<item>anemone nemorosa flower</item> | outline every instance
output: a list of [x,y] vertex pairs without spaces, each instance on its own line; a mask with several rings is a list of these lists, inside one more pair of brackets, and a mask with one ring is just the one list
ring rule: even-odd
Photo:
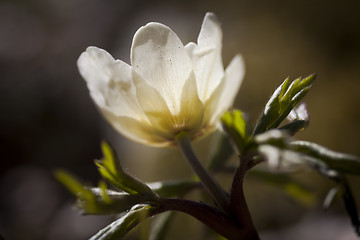
[[220,117],[232,104],[240,86],[244,73],[244,66],[240,55],[235,56],[224,72],[221,54],[222,42],[222,32],[220,24],[213,13],[207,13],[205,17],[198,37],[197,44],[191,42],[184,46],[176,34],[168,27],[160,23],[152,22],[138,29],[134,36],[131,49],[131,66],[120,60],[115,60],[107,51],[94,47],[89,47],[82,53],[77,62],[80,73],[86,81],[92,98],[104,116],[117,131],[134,141],[153,146],[165,146],[174,144],[175,135],[185,130],[194,139],[209,133],[215,129]]

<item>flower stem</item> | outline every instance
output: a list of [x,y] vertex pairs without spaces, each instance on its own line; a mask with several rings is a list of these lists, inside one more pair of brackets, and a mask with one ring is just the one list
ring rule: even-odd
[[246,232],[247,236],[248,237],[245,239],[258,240],[259,238],[257,231],[254,225],[245,199],[243,185],[244,181],[244,177],[248,169],[248,163],[250,159],[246,157],[241,157],[242,160],[240,165],[236,170],[231,189],[230,194],[230,203],[233,213],[240,224]]
[[217,204],[228,214],[231,215],[230,201],[227,195],[221,187],[209,174],[202,165],[194,152],[190,142],[190,138],[188,132],[180,132],[175,138],[178,145],[184,157],[192,168],[193,170],[199,178],[202,183],[204,187],[208,192],[214,199]]

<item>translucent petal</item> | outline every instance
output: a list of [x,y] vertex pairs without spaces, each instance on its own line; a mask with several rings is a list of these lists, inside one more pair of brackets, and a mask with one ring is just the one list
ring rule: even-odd
[[135,86],[136,86],[137,98],[144,112],[149,120],[153,126],[155,126],[160,129],[167,132],[173,132],[173,117],[163,97],[159,93],[156,89],[149,85],[146,81],[141,78],[141,76],[134,71],[133,73]]
[[224,74],[224,73],[221,55],[222,41],[222,32],[220,24],[216,17],[213,13],[207,13],[204,19],[200,32],[198,39],[198,45],[190,44],[187,48],[191,58],[199,90],[199,95],[200,99],[204,102],[209,98],[211,94],[218,85]]
[[223,79],[215,89],[212,93],[210,97],[205,103],[204,125],[203,127],[212,128],[214,128],[216,123],[220,116],[220,111],[217,109],[219,109],[220,101],[224,88],[225,85],[224,76]]
[[113,113],[108,111],[104,110],[102,112],[105,117],[111,124],[116,130],[126,137],[136,142],[157,147],[169,146],[169,145],[173,144],[173,140],[167,132],[164,132],[154,127],[146,122],[139,121],[135,119],[130,117],[120,116],[116,116],[112,114]]
[[182,89],[181,104],[180,112],[177,114],[172,114],[166,104],[164,100],[158,91],[145,82],[138,74],[134,73],[134,79],[136,87],[138,100],[147,117],[153,126],[174,136],[179,132],[183,130],[190,132],[198,131],[202,122],[203,114],[203,103],[198,99],[196,82],[194,77],[190,77],[186,82]]
[[204,107],[203,103],[199,99],[197,90],[196,81],[194,77],[188,79],[184,86],[182,90],[181,105],[181,110],[179,114],[176,119],[177,128],[183,130],[193,133],[200,130],[201,124],[203,120],[204,111]]
[[154,88],[155,88],[164,99],[170,110],[174,114],[179,113],[180,109],[181,89],[192,74],[192,66],[190,58],[178,36],[168,27],[159,23],[150,23],[145,26],[141,27],[136,33],[133,40],[131,52],[131,64],[134,70],[138,73]]
[[189,55],[189,56],[192,60],[194,53],[195,49],[197,48],[197,44],[193,42],[190,42],[184,46],[185,49]]
[[244,66],[242,58],[240,55],[236,55],[232,60],[226,70],[225,75],[220,83],[214,91],[209,99],[206,103],[205,118],[211,125],[215,124],[215,123],[222,114],[231,107],[233,103],[242,82],[244,74]]
[[227,110],[232,106],[236,96],[238,92],[244,77],[245,72],[245,68],[244,64],[243,59],[240,55],[236,55],[232,60],[226,69],[225,74],[225,80],[224,78],[225,83],[223,91],[222,91],[218,106],[218,111],[216,112],[221,112],[221,113]]
[[99,108],[105,108],[110,111],[112,111],[114,115],[121,116],[128,116],[140,120],[146,118],[137,101],[135,87],[132,78],[132,70],[129,65],[119,60],[115,61],[113,57],[104,50],[94,47],[88,47],[86,51],[82,53],[77,62],[79,70],[82,76],[86,81],[92,97]]

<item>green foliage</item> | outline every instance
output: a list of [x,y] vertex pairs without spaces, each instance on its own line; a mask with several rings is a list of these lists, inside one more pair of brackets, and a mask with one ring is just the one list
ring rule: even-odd
[[96,234],[89,240],[115,240],[120,239],[140,222],[150,216],[154,214],[157,210],[157,206],[145,205],[134,205],[129,212],[128,212],[123,216],[107,226],[101,230]]
[[305,78],[296,78],[291,84],[289,78],[286,78],[282,84],[277,88],[267,103],[263,112],[259,119],[254,131],[254,134],[262,133],[268,130],[268,129],[277,128],[280,124],[289,114],[293,109],[303,98],[309,91],[316,77],[315,73]]
[[[311,74],[309,77],[303,79],[299,78],[290,83],[289,77],[277,88],[266,105],[264,110],[256,125],[252,136],[249,136],[246,131],[246,123],[242,116],[241,112],[237,111],[225,113],[221,120],[223,128],[239,151],[240,157],[247,158],[251,157],[250,164],[247,165],[248,170],[258,163],[265,161],[272,170],[283,170],[287,171],[302,168],[309,168],[334,181],[338,185],[330,191],[324,202],[324,208],[328,208],[337,196],[342,198],[349,216],[357,234],[359,235],[360,223],[356,205],[349,187],[345,179],[345,174],[351,174],[360,175],[360,159],[354,156],[333,151],[314,143],[303,141],[293,141],[291,137],[308,126],[309,122],[309,117],[304,103],[296,107],[309,90],[316,76]],[[307,205],[313,203],[313,195],[304,187],[291,180],[287,175],[254,171],[252,175],[265,181],[270,184],[283,188],[288,195]],[[279,127],[285,118],[288,118],[289,123]]]
[[309,124],[309,118],[308,113],[304,102],[297,107],[293,109],[287,117],[291,122],[279,128],[281,130],[285,130],[290,136],[294,136],[297,132],[304,130]]
[[302,154],[305,156],[311,157],[312,160],[319,161],[324,165],[324,164],[330,169],[336,170],[338,172],[346,174],[355,174],[360,175],[360,159],[352,155],[336,152],[328,149],[324,147],[317,144],[305,141],[295,141],[290,143],[290,147],[292,150]]
[[222,125],[224,130],[230,137],[234,143],[240,153],[242,153],[245,151],[249,141],[249,138],[247,133],[247,129],[246,122],[241,111],[239,110],[235,110],[231,112],[226,112],[221,118]]
[[85,214],[94,214],[99,215],[120,213],[130,209],[133,206],[139,203],[144,203],[155,202],[153,198],[148,195],[143,195],[139,194],[131,195],[126,193],[114,191],[107,189],[105,182],[100,182],[99,187],[95,188],[84,186],[83,184],[68,173],[61,170],[55,171],[55,176],[61,183],[67,187],[67,189],[77,197],[77,201],[76,202],[77,206],[83,210]]
[[[208,170],[214,174],[227,169],[226,163],[236,150],[240,160],[240,165],[228,171],[235,174],[230,194],[224,192],[201,165],[195,165],[208,177],[196,179],[184,179],[150,183],[146,184],[130,174],[123,169],[115,152],[108,143],[103,142],[101,146],[104,158],[95,162],[102,177],[109,183],[123,191],[109,190],[105,181],[100,181],[98,187],[90,187],[86,186],[66,172],[61,170],[55,172],[56,178],[73,194],[77,197],[76,203],[87,214],[112,214],[126,212],[123,216],[94,235],[91,239],[120,239],[140,222],[150,217],[168,210],[183,211],[197,218],[227,236],[227,226],[234,224],[232,231],[237,236],[239,222],[231,222],[246,210],[246,206],[234,206],[241,186],[238,181],[243,181],[243,177],[249,172],[249,176],[283,189],[286,194],[302,204],[311,206],[315,202],[314,195],[308,187],[293,179],[287,172],[303,168],[311,169],[333,181],[336,186],[330,190],[324,201],[324,209],[328,208],[335,199],[342,198],[346,209],[356,233],[360,236],[360,222],[356,205],[349,185],[346,179],[346,174],[360,175],[360,159],[352,155],[336,152],[314,143],[303,141],[294,141],[292,137],[298,132],[305,129],[309,123],[309,117],[304,103],[297,106],[311,87],[316,75],[311,75],[305,78],[298,78],[291,82],[288,78],[276,89],[267,104],[254,129],[253,134],[249,134],[247,124],[242,112],[238,110],[227,112],[221,118],[222,126],[226,134],[220,133],[217,138],[208,164]],[[221,208],[186,200],[174,199],[204,186],[216,186],[218,192],[212,196],[220,196]],[[150,233],[150,240],[164,240],[174,212],[168,212],[158,216]],[[191,147],[187,133],[182,131],[177,137],[177,142],[186,144],[184,157],[198,159]],[[262,162],[266,162],[271,171],[266,171],[252,168]],[[286,117],[289,121],[286,125],[280,126]],[[222,222],[217,219],[227,219],[226,225]],[[276,172],[276,170],[285,170],[285,172]],[[213,185],[203,184],[213,182]],[[213,189],[206,189],[213,193]],[[216,224],[223,224],[219,228]],[[145,231],[146,236],[150,231]]]
[[133,194],[144,194],[155,195],[148,186],[141,181],[129,174],[121,167],[120,162],[117,157],[114,151],[108,143],[104,141],[101,146],[104,157],[99,161],[95,162],[102,177],[108,181],[115,186],[128,193]]
[[84,209],[85,213],[93,213],[100,209],[99,205],[101,205],[101,199],[97,199],[96,195],[89,189],[82,184],[82,183],[65,171],[61,170],[57,170],[54,174],[56,179],[60,182],[73,194],[77,197],[77,204],[80,208]]

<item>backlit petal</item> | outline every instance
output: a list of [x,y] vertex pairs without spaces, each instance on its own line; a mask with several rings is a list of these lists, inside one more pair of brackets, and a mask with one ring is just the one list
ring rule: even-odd
[[182,131],[188,132],[193,140],[213,131],[219,121],[219,117],[231,106],[241,83],[244,72],[241,56],[236,56],[224,72],[221,55],[222,41],[222,31],[215,14],[207,13],[202,24],[197,43],[191,42],[184,46],[176,34],[168,27],[159,23],[150,23],[142,27],[136,32],[132,42],[131,55],[131,66],[119,60],[115,60],[110,54],[103,50],[95,47],[90,47],[78,58],[78,67],[81,74],[86,81],[92,97],[99,109],[114,128],[127,137],[137,142],[154,146],[166,146],[174,144],[175,136]]
[[213,92],[210,97],[205,103],[205,109],[204,122],[208,124],[208,126],[214,126],[222,114],[231,107],[233,103],[240,86],[243,79],[244,73],[244,66],[242,58],[240,55],[236,55],[232,60],[226,70],[225,75],[220,83]]
[[77,62],[80,73],[86,81],[92,97],[99,108],[105,108],[110,111],[112,111],[114,115],[121,116],[129,116],[139,120],[146,118],[139,105],[136,98],[135,86],[134,86],[132,78],[132,70],[129,65],[119,60],[115,61],[113,57],[104,50],[94,47],[89,47],[86,51],[82,53]]
[[188,47],[191,57],[199,91],[199,95],[200,99],[204,102],[209,98],[211,94],[218,85],[224,74],[224,73],[221,55],[222,41],[222,32],[220,24],[216,17],[213,13],[207,13],[204,19],[200,32],[198,39],[198,42],[196,46],[192,45]]
[[164,131],[171,132],[173,131],[173,118],[171,113],[164,99],[155,88],[154,88],[141,78],[141,76],[135,72],[133,72],[135,87],[136,85],[137,98],[144,112],[152,125]]
[[136,142],[148,145],[159,147],[167,146],[172,144],[173,142],[171,138],[169,138],[168,133],[161,131],[157,129],[145,122],[142,122],[130,117],[120,116],[116,116],[112,114],[112,112],[107,111],[103,111],[103,114],[105,117],[116,130],[126,137]]
[[188,131],[191,133],[198,131],[203,120],[204,109],[204,105],[200,100],[198,96],[196,81],[194,77],[188,79],[184,86],[182,90],[181,105],[181,110],[179,116],[177,116],[177,128],[183,130]]
[[215,127],[215,125],[221,114],[219,106],[221,104],[220,101],[222,95],[224,90],[225,85],[224,76],[222,80],[212,93],[205,103],[204,125],[206,127]]
[[236,55],[232,60],[229,65],[226,69],[225,73],[224,84],[219,101],[217,105],[217,109],[215,113],[214,114],[216,115],[224,113],[227,110],[232,106],[234,101],[243,79],[245,72],[245,70],[243,60],[241,56],[240,55]]
[[187,80],[191,76],[192,70],[191,61],[182,43],[178,37],[171,29],[164,25],[159,23],[150,23],[145,26],[141,27],[136,33],[133,40],[131,52],[131,64],[134,70],[142,76],[151,86],[157,90],[164,99],[172,113],[177,114],[180,112],[180,108],[181,90]]

